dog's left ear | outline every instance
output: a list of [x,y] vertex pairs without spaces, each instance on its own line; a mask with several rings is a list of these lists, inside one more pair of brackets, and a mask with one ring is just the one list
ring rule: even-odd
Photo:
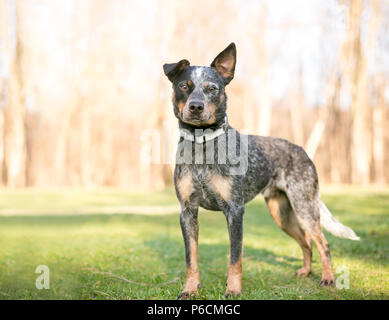
[[235,68],[236,62],[236,47],[234,43],[232,43],[218,55],[211,64],[211,67],[214,67],[223,78],[224,80],[225,85],[226,85],[233,79],[234,75]]
[[172,83],[174,79],[184,68],[184,67],[190,65],[189,61],[185,59],[183,59],[176,63],[165,64],[163,65],[163,69],[165,74]]

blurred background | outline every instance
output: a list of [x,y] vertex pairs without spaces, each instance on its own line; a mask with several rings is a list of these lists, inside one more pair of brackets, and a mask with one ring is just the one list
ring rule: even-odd
[[[174,154],[177,126],[171,103],[171,84],[163,74],[161,65],[186,58],[194,65],[209,65],[217,54],[231,42],[236,42],[238,52],[235,78],[227,88],[229,121],[232,126],[257,134],[286,138],[305,148],[317,167],[321,184],[388,184],[389,177],[389,2],[385,0],[304,0],[241,1],[115,0],[0,0],[0,161],[1,185],[5,187],[97,187],[106,186],[142,189],[162,189],[172,184],[173,161],[166,161]],[[151,161],[150,150],[158,150],[159,161]]]

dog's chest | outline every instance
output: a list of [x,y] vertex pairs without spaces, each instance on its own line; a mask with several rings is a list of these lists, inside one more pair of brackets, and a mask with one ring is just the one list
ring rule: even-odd
[[192,176],[194,187],[195,192],[196,192],[195,196],[199,201],[201,207],[212,210],[220,210],[220,204],[223,199],[220,193],[220,184],[222,184],[220,171],[213,167],[214,166],[200,165],[192,167]]
[[204,165],[193,165],[191,168],[193,180],[199,186],[201,186],[208,183],[211,178],[215,173],[215,169],[211,168],[210,166]]

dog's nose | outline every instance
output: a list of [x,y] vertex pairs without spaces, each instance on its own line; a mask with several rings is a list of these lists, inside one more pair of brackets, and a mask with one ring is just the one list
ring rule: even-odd
[[199,101],[192,101],[189,105],[189,110],[194,113],[195,112],[197,112],[198,113],[203,111],[204,107],[204,103]]

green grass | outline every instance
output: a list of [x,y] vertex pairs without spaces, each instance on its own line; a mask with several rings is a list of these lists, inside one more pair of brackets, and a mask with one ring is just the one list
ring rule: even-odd
[[[2,190],[0,194],[0,299],[175,299],[183,286],[185,273],[184,250],[174,192],[170,190],[154,193],[127,192],[122,190],[76,191],[72,190],[42,191],[28,190],[14,191]],[[363,241],[357,242],[336,238],[326,233],[327,239],[330,244],[334,270],[343,265],[348,267],[350,274],[350,288],[341,290],[334,288],[322,288],[318,286],[321,270],[318,253],[314,250],[312,275],[304,280],[294,277],[294,273],[301,265],[302,254],[297,243],[282,232],[273,222],[261,198],[257,198],[247,206],[244,223],[243,299],[389,299],[389,190],[348,188],[323,192],[323,198],[329,208],[341,221],[355,230]],[[200,215],[199,260],[202,287],[195,299],[224,299],[227,266],[228,236],[223,214],[201,210]],[[50,269],[50,290],[38,290],[35,286],[36,277],[35,270],[38,265],[47,265]],[[170,206],[172,212],[167,214],[152,214],[155,206]],[[137,214],[137,206],[146,206],[150,214]]]

